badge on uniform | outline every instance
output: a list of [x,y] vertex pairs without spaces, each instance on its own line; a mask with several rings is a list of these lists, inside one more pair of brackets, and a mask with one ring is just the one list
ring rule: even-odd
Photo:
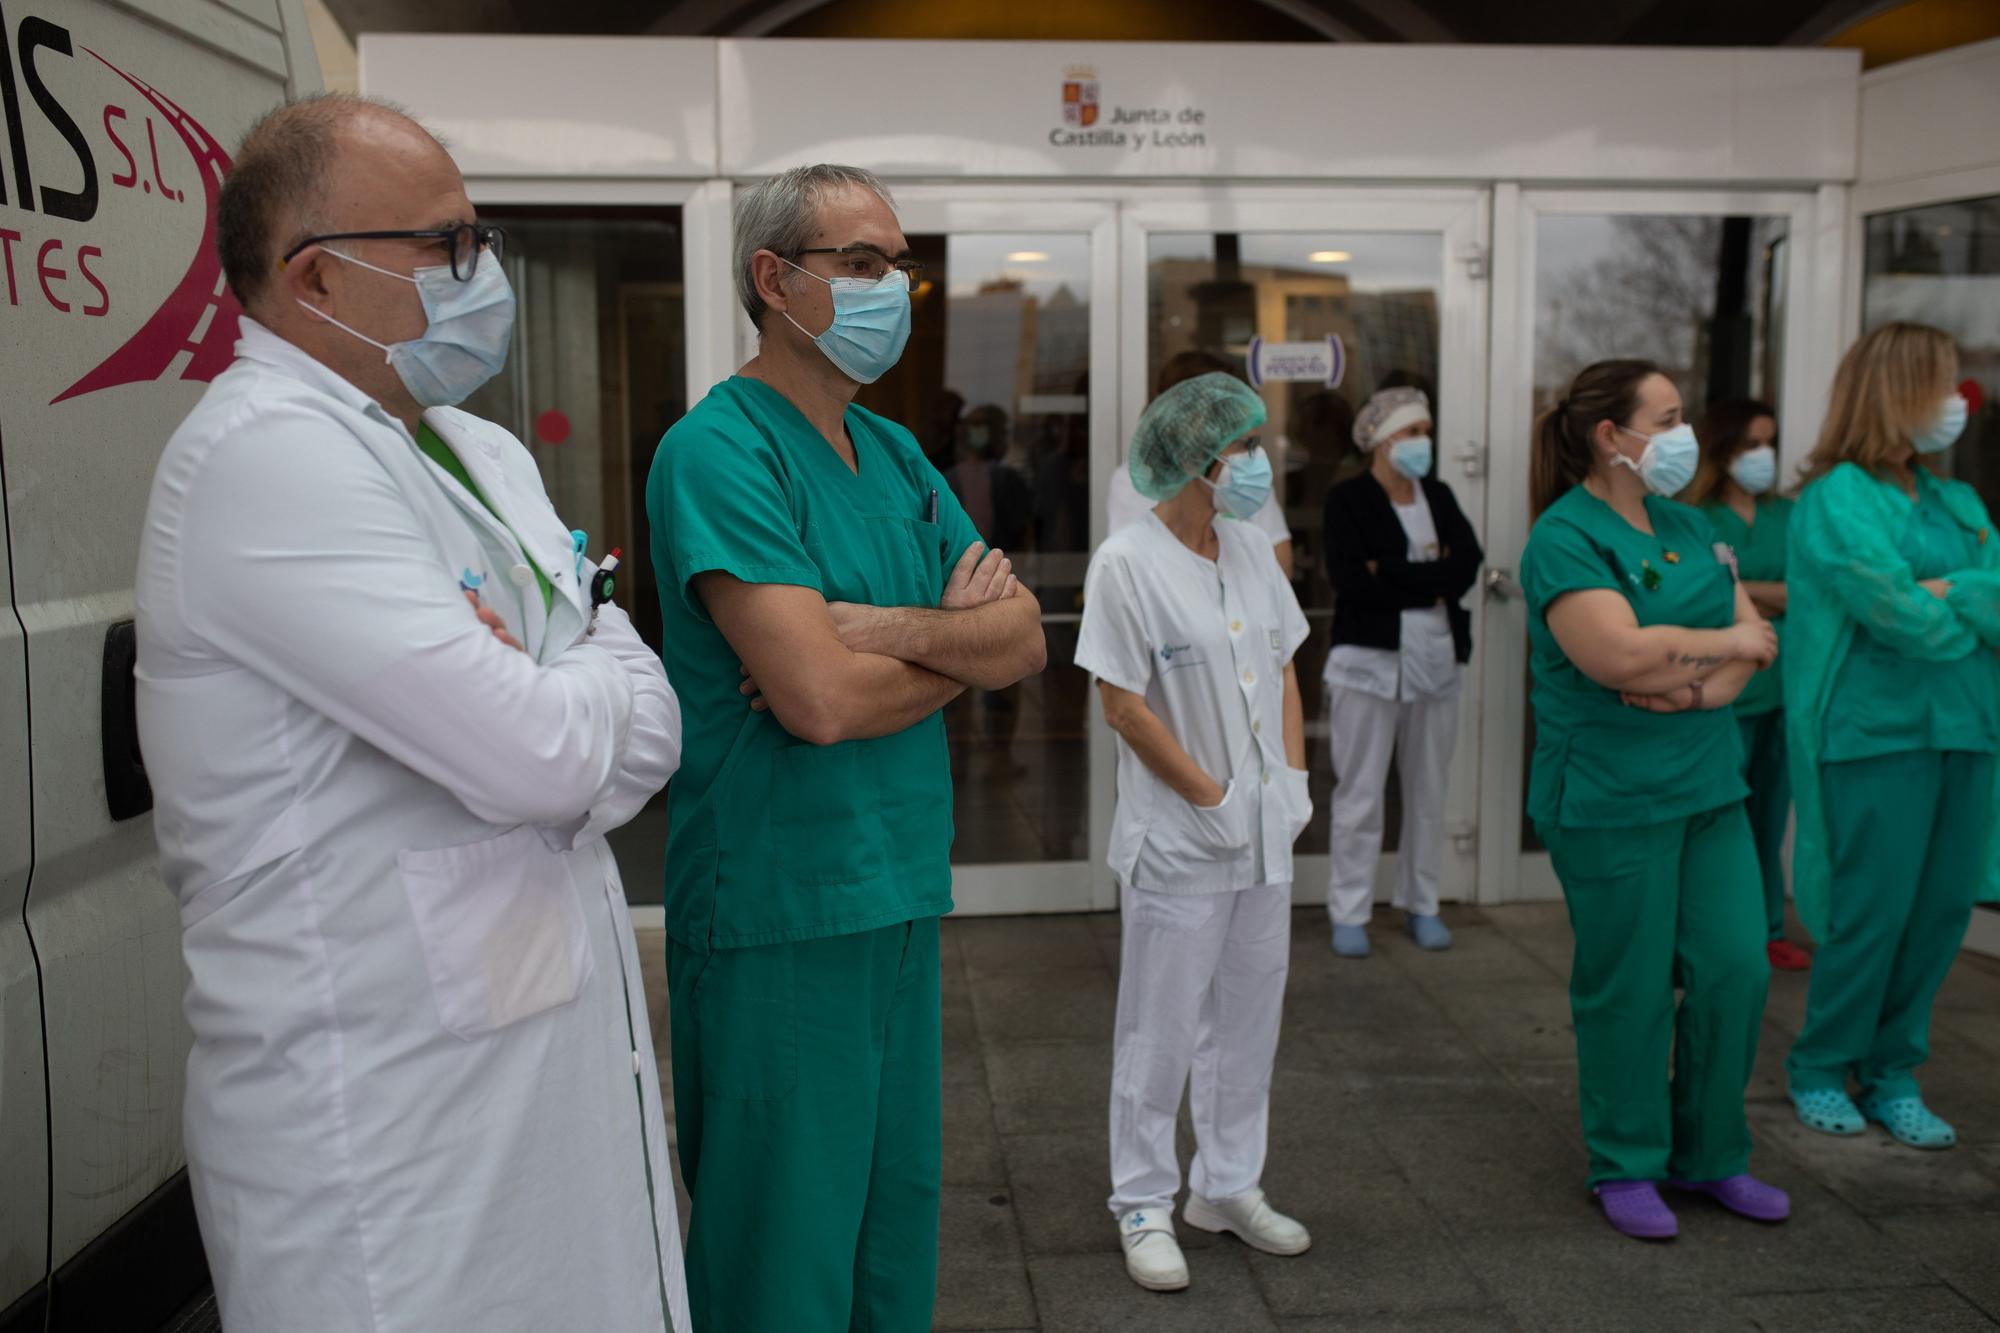
[[1714,542],[1713,551],[1717,563],[1728,569],[1733,581],[1737,582],[1741,581],[1737,557],[1732,546],[1725,542]]

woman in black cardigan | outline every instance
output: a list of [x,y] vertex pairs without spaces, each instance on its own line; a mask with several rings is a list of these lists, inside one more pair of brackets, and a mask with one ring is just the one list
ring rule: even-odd
[[1460,669],[1471,652],[1470,617],[1460,602],[1476,580],[1483,551],[1448,486],[1433,478],[1432,412],[1426,395],[1414,388],[1391,388],[1373,395],[1355,421],[1353,439],[1370,457],[1370,470],[1333,488],[1327,497],[1323,530],[1329,573],[1336,595],[1330,651],[1325,670],[1330,743],[1337,785],[1332,798],[1328,905],[1336,954],[1360,959],[1371,952],[1366,931],[1382,837],[1385,782],[1393,753],[1400,758],[1402,825],[1394,903],[1420,948],[1448,949],[1452,936],[1437,915],[1446,782],[1456,735]]

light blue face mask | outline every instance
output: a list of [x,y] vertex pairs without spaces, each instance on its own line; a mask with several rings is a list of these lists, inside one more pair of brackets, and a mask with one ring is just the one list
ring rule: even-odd
[[1775,483],[1777,472],[1776,448],[1763,444],[1743,451],[1731,462],[1729,470],[1732,478],[1743,490],[1753,496],[1761,495],[1771,490]]
[[1430,472],[1434,458],[1433,441],[1428,437],[1408,437],[1390,445],[1390,463],[1401,474],[1413,481],[1421,480]]
[[895,269],[877,281],[849,278],[827,279],[790,261],[784,261],[801,273],[830,285],[835,317],[825,332],[812,336],[785,311],[785,318],[812,340],[835,367],[858,384],[872,384],[897,363],[911,333],[911,307],[908,274]]
[[448,265],[420,267],[410,276],[379,267],[325,246],[322,251],[347,263],[416,285],[428,321],[425,331],[419,338],[386,345],[302,301],[298,302],[321,319],[382,350],[414,401],[425,407],[456,406],[500,372],[506,361],[515,319],[516,300],[502,264],[490,255],[482,256],[469,280],[458,282]]
[[1638,474],[1647,488],[1655,494],[1670,497],[1684,489],[1694,477],[1699,459],[1699,445],[1692,427],[1684,423],[1667,431],[1650,436],[1623,426],[1618,429],[1648,442],[1637,464],[1620,453],[1613,460],[1614,465],[1623,465]]
[[1938,413],[1930,425],[1913,437],[1912,444],[1918,453],[1928,455],[1944,452],[1952,447],[1962,434],[1969,420],[1969,404],[1962,394],[1955,392],[1943,400]]
[[1273,472],[1269,459],[1261,449],[1224,460],[1223,479],[1218,483],[1211,483],[1204,477],[1200,479],[1211,491],[1217,511],[1227,517],[1245,521],[1252,518],[1270,498],[1273,484]]

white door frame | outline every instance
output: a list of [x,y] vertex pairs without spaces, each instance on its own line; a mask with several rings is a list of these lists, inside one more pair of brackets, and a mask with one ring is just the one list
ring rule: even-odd
[[1537,220],[1544,215],[1621,214],[1775,215],[1788,218],[1786,325],[1782,390],[1778,404],[1787,462],[1800,462],[1816,435],[1840,342],[1823,334],[1842,317],[1840,271],[1827,257],[1838,254],[1842,217],[1820,218],[1843,204],[1837,191],[1677,190],[1529,190],[1503,183],[1496,192],[1493,348],[1489,420],[1493,443],[1493,482],[1487,493],[1486,547],[1489,571],[1498,571],[1513,595],[1488,597],[1480,757],[1480,901],[1503,902],[1560,897],[1560,888],[1546,852],[1522,851],[1522,806],[1528,773],[1523,751],[1526,709],[1527,613],[1515,580],[1530,524],[1528,484],[1534,340]]
[[[1439,234],[1443,263],[1440,303],[1439,417],[1453,425],[1454,438],[1439,442],[1439,468],[1484,539],[1488,292],[1489,192],[1481,188],[1392,186],[1332,188],[1219,187],[1194,193],[1164,189],[1135,190],[1122,213],[1120,315],[1124,329],[1144,330],[1148,319],[1147,240],[1152,233],[1386,232]],[[1478,756],[1480,605],[1473,600],[1475,659],[1468,671],[1446,821],[1447,849],[1441,878],[1444,898],[1465,900],[1482,897],[1476,876]],[[1149,397],[1147,342],[1136,334],[1121,341],[1119,440],[1128,439]],[[1115,901],[1116,884],[1098,848],[1108,849],[1111,792],[1093,783],[1093,867],[1102,900]],[[1295,858],[1294,901],[1303,905],[1324,902],[1329,858],[1311,854]],[[1377,869],[1377,897],[1385,897],[1396,862],[1390,853]],[[1122,447],[1105,459],[1107,469],[1122,463]],[[1094,728],[1102,730],[1101,718],[1093,707]],[[1105,807],[1101,821],[1095,807],[1100,800]]]

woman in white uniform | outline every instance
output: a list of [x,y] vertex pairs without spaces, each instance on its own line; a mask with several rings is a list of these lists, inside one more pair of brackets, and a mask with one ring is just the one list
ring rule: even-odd
[[1270,468],[1251,432],[1266,419],[1260,398],[1228,374],[1211,373],[1174,386],[1147,407],[1130,448],[1130,476],[1155,509],[1105,542],[1089,564],[1076,662],[1098,680],[1108,723],[1119,736],[1118,797],[1109,861],[1121,884],[1124,931],[1110,1113],[1112,1197],[1129,1273],[1143,1288],[1178,1291],[1189,1278],[1172,1226],[1173,1201],[1181,1184],[1174,1129],[1182,1093],[1192,1079],[1191,1108],[1197,1144],[1184,1220],[1205,1231],[1229,1231],[1268,1254],[1297,1255],[1311,1244],[1305,1227],[1273,1210],[1260,1190],[1272,1072],[1288,961],[1293,842],[1310,818],[1301,700],[1291,658],[1308,633],[1304,615],[1261,533],[1245,521],[1268,495]]
[[1392,753],[1399,762],[1403,820],[1393,901],[1419,948],[1442,951],[1453,942],[1438,913],[1446,784],[1457,728],[1460,673],[1471,652],[1470,617],[1460,602],[1475,581],[1483,554],[1449,487],[1430,476],[1433,460],[1431,406],[1421,390],[1401,386],[1376,392],[1356,418],[1352,439],[1370,458],[1370,469],[1329,491],[1323,527],[1336,603],[1325,673],[1329,738],[1337,784],[1332,799],[1328,903],[1334,953],[1354,959],[1369,956],[1368,924],[1382,839],[1386,781]]

